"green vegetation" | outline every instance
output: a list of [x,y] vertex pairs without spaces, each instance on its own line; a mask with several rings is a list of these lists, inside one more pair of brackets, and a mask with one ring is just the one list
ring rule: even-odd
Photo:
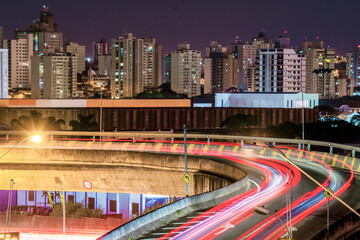
[[179,94],[175,92],[171,89],[171,87],[170,83],[164,83],[158,88],[150,90],[145,91],[140,93],[136,96],[134,97],[137,99],[186,99],[188,95],[184,94]]
[[95,115],[91,114],[84,116],[82,113],[78,114],[78,120],[71,120],[69,123],[69,124],[73,129],[75,131],[86,131],[97,130],[98,128],[98,123],[92,121]]
[[11,126],[12,126],[14,130],[23,131],[56,131],[61,130],[61,125],[65,125],[65,120],[61,119],[56,120],[55,117],[51,116],[46,118],[43,118],[41,113],[35,110],[31,110],[29,116],[23,115],[16,119],[12,119],[11,122]]
[[[85,217],[96,218],[103,218],[103,211],[100,209],[93,209],[85,208],[82,203],[74,203],[66,202],[65,208],[66,212],[66,217],[71,218],[81,218]],[[53,212],[49,216],[56,217],[62,217],[63,215],[63,208],[61,204],[60,203],[56,203],[53,208]]]
[[257,125],[258,123],[258,119],[257,117],[253,115],[238,114],[232,116],[228,118],[222,123],[222,127],[225,127],[227,131],[230,134],[234,134],[245,135],[250,132],[249,131],[250,128]]
[[[353,124],[340,120],[335,121],[330,121],[311,123],[306,123],[304,135],[306,140],[313,140],[333,142],[340,143],[349,143],[353,141],[357,140],[360,133],[360,127],[358,127]],[[269,126],[265,131],[267,137],[282,138],[295,138],[300,139],[302,132],[301,133],[302,126],[289,122],[285,122],[276,126]],[[360,117],[354,120],[354,124],[360,122]]]

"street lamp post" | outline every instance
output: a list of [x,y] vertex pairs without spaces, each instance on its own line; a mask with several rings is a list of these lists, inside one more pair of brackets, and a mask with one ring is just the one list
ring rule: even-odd
[[[10,181],[10,185],[8,201],[8,206],[6,214],[6,226],[8,226],[10,227],[11,220],[12,196],[13,184],[14,186],[15,182],[12,178]],[[42,139],[43,138],[39,135],[34,135],[32,136],[28,136],[23,139],[19,142],[17,143],[13,146],[7,151],[2,155],[0,156],[0,160],[12,150],[24,142],[29,139],[33,142],[37,143],[41,141]]]
[[[292,164],[288,163],[290,176],[289,183],[289,196],[290,194],[289,201],[289,208],[290,206],[289,213],[289,222],[290,228],[289,235],[290,233],[289,237],[292,238],[292,205],[293,201],[292,184],[292,176],[291,165]],[[268,143],[266,143],[264,144],[270,148],[270,149],[274,149],[277,152],[283,157],[287,158],[286,156],[281,150],[274,146]]]
[[[284,222],[276,213],[272,212],[269,210],[263,207],[256,206],[254,209],[255,212],[261,215],[267,215],[271,214],[277,218],[283,225],[287,232],[289,238],[292,239],[292,236],[291,236],[289,228],[288,228]],[[291,225],[290,228],[291,230]]]
[[[284,153],[277,151],[279,153],[281,157],[293,166],[303,174],[320,187],[332,197],[333,197],[337,200],[347,208],[354,213],[359,217],[360,217],[360,213],[359,213],[346,203],[334,194],[333,192],[326,188],[320,183],[316,180],[310,175],[302,169],[299,167],[292,161],[288,158],[286,156]],[[279,149],[277,148],[276,148],[272,145],[268,143],[265,143],[267,146],[273,149]],[[262,149],[262,146],[258,146],[256,147],[261,147]],[[251,149],[255,149],[254,147]]]
[[[100,124],[99,129],[100,134],[99,139],[100,144],[101,144],[101,140],[102,126],[102,120],[103,116],[102,111],[103,113],[102,104],[102,84],[101,79],[99,79],[100,83],[100,110],[99,123],[100,121],[99,126]],[[91,72],[94,76],[98,77],[98,76],[94,70],[91,70]]]
[[[187,162],[187,147],[186,136],[188,128],[187,127],[185,123],[184,126],[184,149],[185,165],[185,175],[188,171]],[[188,197],[188,183],[184,183],[186,184],[186,197]]]

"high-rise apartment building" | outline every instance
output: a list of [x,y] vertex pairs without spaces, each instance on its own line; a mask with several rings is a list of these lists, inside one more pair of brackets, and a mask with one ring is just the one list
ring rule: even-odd
[[355,87],[360,87],[360,44],[351,54],[351,62],[349,68],[351,68],[351,75],[354,80]]
[[190,48],[190,44],[178,44],[178,50],[171,52],[171,89],[176,92],[182,94],[186,94],[190,98],[201,94],[200,80],[201,78],[201,51],[191,50]]
[[238,59],[234,58],[233,54],[226,51],[228,50],[215,42],[217,41],[212,41],[209,46],[206,50],[206,57],[204,60],[204,93],[220,93],[225,91],[232,87],[238,88],[239,80],[239,72],[238,65],[239,67]]
[[8,53],[9,77],[8,76],[9,83],[9,87],[13,89],[18,88],[31,88],[31,63],[30,59],[33,54],[33,34],[26,34],[25,38],[18,39],[4,40],[4,48],[8,49]]
[[57,53],[53,55],[43,56],[35,56],[31,57],[32,67],[32,72],[31,70],[32,77],[31,94],[32,98],[43,98],[54,99],[52,98],[63,99],[76,97],[77,91],[77,59],[76,54],[66,53]]
[[143,74],[143,83],[144,89],[148,88],[152,88],[160,86],[162,83],[162,78],[161,74],[162,70],[162,46],[156,44],[156,42],[154,38],[145,38],[144,41]]
[[353,53],[351,52],[347,52],[346,55],[346,74],[348,78],[353,78],[352,71],[353,58],[351,57],[353,57]]
[[334,76],[333,71],[335,67],[335,49],[324,49],[322,41],[317,41],[315,42],[304,42],[302,47],[304,52],[306,55],[306,93],[318,93],[320,99],[327,99],[336,97],[335,80]]
[[336,89],[336,96],[337,98],[345,96],[352,96],[354,92],[354,82],[352,78],[347,76],[347,69],[346,71],[347,64],[340,63],[336,63],[338,64],[335,64],[335,69],[334,73],[336,84],[335,83]]
[[98,75],[103,76],[110,76],[111,72],[111,57],[113,57],[109,54],[105,55],[99,55],[98,58]]
[[161,83],[161,47],[156,44],[154,39],[137,39],[130,33],[125,33],[117,39],[112,39],[111,57],[111,88],[112,98],[120,98],[133,97],[145,90],[143,89],[159,86]]
[[54,15],[50,12],[49,12],[47,7],[44,7],[44,10],[40,14],[40,18],[32,23],[31,23],[30,27],[26,30],[15,30],[15,38],[23,38],[29,33],[33,33],[33,40],[34,52],[48,52],[53,53],[62,51],[63,45],[63,36],[62,32],[59,32],[57,24],[54,21]]
[[107,43],[105,39],[102,39],[98,42],[93,42],[93,61],[96,62],[98,61],[98,57],[101,55],[107,55],[108,53],[108,48]]
[[[235,59],[238,59],[239,65],[238,63],[239,77],[239,85],[238,83],[239,88],[250,92],[255,91],[254,84],[255,84],[254,79],[255,76],[251,73],[254,73],[254,68],[256,65],[256,60],[259,55],[259,50],[263,48],[267,49],[269,48],[273,48],[274,45],[272,39],[268,38],[265,32],[260,32],[257,37],[254,37],[249,43],[248,41],[244,42],[237,39],[228,46],[228,50],[232,52]],[[250,68],[250,72],[248,72]]]
[[260,52],[258,62],[259,80],[257,86],[259,92],[305,92],[306,68],[306,59],[305,55],[301,52],[297,52],[293,49],[270,48],[272,49],[260,49]]
[[258,33],[258,36],[253,38],[252,40],[252,44],[258,47],[258,49],[262,49],[264,48],[269,49],[267,48],[272,48],[274,47],[273,40],[267,37],[267,35],[265,31],[262,31]]
[[6,49],[0,49],[0,98],[8,98],[8,50]]
[[76,54],[77,58],[77,70],[80,74],[84,72],[85,70],[85,46],[81,45],[77,44],[79,43],[69,42],[64,45],[64,52],[75,54]]
[[210,54],[217,53],[222,53],[227,52],[227,48],[226,47],[222,47],[222,45],[218,44],[217,41],[211,41],[209,47],[208,46],[205,50],[205,58],[209,58],[210,56]]
[[163,72],[162,81],[164,83],[170,83],[171,81],[171,54],[167,54],[163,57],[162,64],[162,68]]

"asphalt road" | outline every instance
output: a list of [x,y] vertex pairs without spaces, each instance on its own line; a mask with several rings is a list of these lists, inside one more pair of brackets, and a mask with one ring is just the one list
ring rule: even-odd
[[[255,214],[251,211],[246,213],[243,217],[235,220],[231,215],[232,220],[215,220],[221,209],[213,213],[211,208],[209,211],[197,212],[177,220],[153,232],[146,235],[141,239],[248,239],[276,239],[281,236],[284,236],[284,228],[280,222],[274,218]],[[293,189],[293,195],[294,203],[298,200],[298,204],[293,204],[293,219],[298,219],[298,221],[294,220],[293,238],[298,239],[310,239],[326,227],[326,199],[321,190],[318,186],[305,176],[301,174],[301,178]],[[328,183],[335,191],[341,188],[351,176],[350,173],[339,169],[332,169],[332,174],[327,167],[317,163],[310,162],[305,163],[297,162],[298,165],[318,181],[325,184]],[[275,192],[276,188],[265,187],[264,192],[267,188],[271,190],[266,192],[266,196],[271,195],[273,191],[275,196],[262,203],[261,205],[272,211],[280,210],[278,213],[285,222],[287,222],[286,209],[287,204],[286,195],[286,191],[279,194]],[[360,184],[359,178],[357,175],[348,189],[338,196],[355,209],[360,208],[360,191],[358,191]],[[232,162],[232,164],[238,165],[248,172],[249,176],[253,183],[254,189],[258,189],[264,180],[265,176],[259,169],[247,164]],[[344,207],[333,198],[330,202],[330,224],[340,219],[351,211]],[[279,188],[288,186],[288,179],[282,178],[282,185],[273,181],[271,184]],[[279,178],[278,174],[271,177],[275,179]],[[203,230],[198,225],[204,225]],[[262,188],[257,194],[264,190]],[[312,193],[311,198],[307,196]],[[214,220],[210,223],[212,216]],[[211,227],[206,227],[208,223]],[[247,205],[251,205],[250,201]],[[314,208],[311,212],[310,208]]]

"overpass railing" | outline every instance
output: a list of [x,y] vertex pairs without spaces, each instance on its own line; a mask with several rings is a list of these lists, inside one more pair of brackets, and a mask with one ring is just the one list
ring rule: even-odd
[[[86,140],[101,141],[112,141],[118,139],[126,139],[131,140],[134,142],[145,139],[166,139],[173,143],[177,139],[184,139],[184,134],[173,133],[170,131],[142,132],[93,132],[63,131],[46,131],[42,132],[8,131],[0,131],[0,135],[7,139],[10,139],[16,136],[23,136],[31,134],[40,134],[44,136],[49,136],[50,140],[67,137],[69,138],[80,137],[86,137]],[[187,139],[204,140],[209,144],[212,142],[225,141],[236,141],[241,143],[242,146],[246,142],[268,142],[274,145],[279,144],[294,144],[298,145],[298,149],[304,149],[306,145],[307,151],[311,151],[311,146],[329,147],[329,153],[333,153],[334,148],[352,151],[352,157],[355,157],[356,153],[360,153],[360,147],[336,143],[312,140],[291,139],[279,138],[257,137],[246,136],[228,135],[202,134],[192,134],[187,134]]]

